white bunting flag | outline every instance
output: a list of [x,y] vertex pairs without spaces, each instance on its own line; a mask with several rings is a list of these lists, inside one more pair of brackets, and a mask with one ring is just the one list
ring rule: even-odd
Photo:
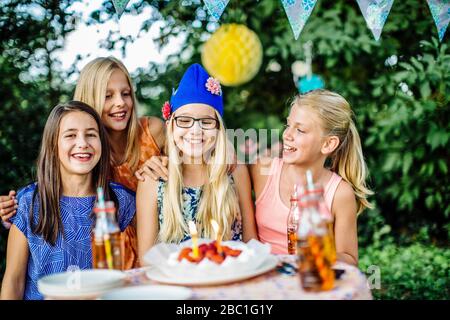
[[394,0],[357,0],[357,2],[368,26],[372,33],[376,41],[378,41],[380,37],[381,33],[390,11]]

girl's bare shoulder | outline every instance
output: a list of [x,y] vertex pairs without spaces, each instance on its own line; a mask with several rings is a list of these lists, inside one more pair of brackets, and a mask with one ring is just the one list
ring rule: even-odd
[[153,135],[157,135],[161,133],[161,131],[164,131],[164,123],[160,118],[152,116],[147,116],[148,124],[149,129],[152,134]]
[[267,157],[261,157],[256,160],[254,164],[250,165],[250,173],[253,189],[255,194],[255,198],[258,199],[264,189],[269,177],[273,161],[275,161],[275,158]]
[[148,116],[147,118],[148,122],[148,127],[151,134],[155,140],[158,145],[159,148],[162,148],[164,146],[165,134],[165,124],[160,118],[152,116]]
[[355,194],[353,189],[350,183],[349,183],[343,179],[342,179],[338,186],[337,191],[336,189],[335,199],[337,199],[345,201],[351,200],[355,200]]
[[356,200],[355,193],[350,183],[342,179],[338,186],[334,197],[333,204],[333,211],[338,214],[342,212],[353,213],[353,211],[356,215]]
[[273,162],[275,158],[267,157],[266,155],[255,160],[255,162],[249,165],[250,172],[252,180],[265,179],[266,179],[270,171]]

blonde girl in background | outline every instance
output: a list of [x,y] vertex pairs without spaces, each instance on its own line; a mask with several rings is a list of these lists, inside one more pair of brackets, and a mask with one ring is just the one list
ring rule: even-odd
[[283,149],[282,158],[269,159],[261,157],[250,169],[256,200],[256,220],[260,241],[272,244],[272,253],[287,254],[287,231],[286,224],[289,211],[289,200],[295,184],[305,184],[307,169],[312,171],[314,181],[323,185],[325,201],[334,218],[334,231],[337,259],[354,265],[358,264],[357,215],[365,209],[372,207],[367,198],[372,193],[366,185],[367,170],[362,150],[360,137],[353,121],[353,113],[348,102],[339,94],[325,90],[315,90],[306,94],[296,96],[293,100],[283,135]]
[[[101,116],[102,121],[106,128],[111,146],[112,180],[124,185],[133,191],[136,191],[138,181],[135,174],[152,155],[159,155],[165,141],[164,125],[160,119],[155,117],[144,117],[138,118],[136,97],[129,72],[122,62],[112,57],[95,59],[85,66],[81,72],[75,91],[74,98],[93,106]],[[137,238],[135,221],[121,234],[124,241],[124,270],[139,266],[137,248]]]
[[170,102],[166,104],[163,110],[166,119],[167,131],[168,178],[167,182],[161,179],[155,181],[149,177],[139,183],[136,196],[137,212],[138,245],[140,258],[157,242],[179,243],[190,238],[188,226],[188,221],[193,220],[197,225],[200,237],[214,238],[211,220],[217,220],[224,240],[249,240],[257,237],[255,226],[250,180],[246,166],[238,165],[231,175],[226,171],[232,155],[228,147],[224,124],[222,119],[223,111],[222,93],[218,82],[214,79],[197,63],[188,68]]

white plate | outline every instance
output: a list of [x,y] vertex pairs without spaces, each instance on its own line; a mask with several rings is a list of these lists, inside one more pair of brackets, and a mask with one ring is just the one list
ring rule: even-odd
[[117,289],[108,292],[100,296],[99,299],[104,300],[184,300],[189,299],[192,295],[192,291],[188,288],[177,286],[151,285],[144,286],[136,286]]
[[178,285],[193,286],[201,286],[216,285],[240,281],[263,274],[275,268],[278,264],[278,260],[274,255],[269,255],[258,267],[252,270],[246,270],[242,271],[236,270],[235,274],[214,274],[212,275],[205,272],[204,276],[202,278],[185,276],[181,277],[168,276],[159,269],[155,267],[149,269],[146,274],[149,279],[162,283]]
[[79,270],[54,274],[43,277],[38,281],[38,289],[41,294],[48,298],[87,298],[94,297],[106,291],[122,286],[124,283],[126,278],[126,274],[120,271],[116,270],[90,269],[91,270]]

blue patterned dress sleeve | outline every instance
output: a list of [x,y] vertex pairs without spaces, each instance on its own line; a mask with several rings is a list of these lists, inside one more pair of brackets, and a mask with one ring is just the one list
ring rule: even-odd
[[119,184],[115,183],[110,183],[111,188],[115,194],[117,198],[119,204],[118,213],[118,221],[120,229],[122,233],[131,222],[134,217],[136,212],[136,208],[135,193],[127,188]]
[[28,237],[29,230],[31,229],[29,218],[30,218],[30,208],[34,191],[36,187],[35,182],[19,190],[17,194],[16,198],[18,202],[18,206],[17,213],[10,219],[11,223],[17,227],[24,235],[26,237]]

